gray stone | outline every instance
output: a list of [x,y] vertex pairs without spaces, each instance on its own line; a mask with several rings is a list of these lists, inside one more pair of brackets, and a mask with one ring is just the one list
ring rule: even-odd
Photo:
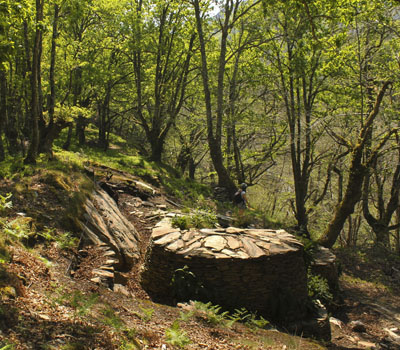
[[220,251],[225,248],[226,244],[226,240],[223,237],[214,235],[212,236],[206,237],[204,241],[204,245],[206,248],[210,248],[217,251]]
[[93,282],[93,283],[100,284],[101,282],[101,278],[99,277],[95,277],[89,280]]
[[227,239],[227,243],[230,249],[235,250],[243,246],[242,242],[237,238],[232,237],[228,236]]
[[258,247],[252,239],[246,237],[242,237],[242,242],[247,254],[252,258],[257,258],[263,255],[265,255],[264,251]]
[[96,189],[92,194],[91,198],[86,200],[83,206],[84,212],[81,218],[78,219],[78,223],[86,237],[90,241],[95,244],[104,244],[112,250],[120,263],[118,267],[127,269],[132,267],[139,259],[139,246],[138,248],[139,235],[134,227],[125,217],[120,211],[114,200],[102,189]]
[[225,232],[229,234],[240,234],[245,232],[245,230],[243,229],[238,228],[234,227],[230,227],[226,228]]
[[113,272],[100,269],[93,269],[91,273],[99,277],[111,278],[112,279],[114,278],[114,274]]
[[155,244],[160,245],[165,245],[170,243],[181,237],[181,233],[176,231],[171,233],[170,233],[155,241]]
[[130,298],[131,294],[126,287],[120,284],[114,284],[113,289],[114,292],[124,295]]
[[236,258],[240,258],[240,255],[237,253],[228,249],[223,249],[222,252],[224,254],[231,257]]
[[195,235],[194,231],[189,231],[185,233],[182,237],[182,239],[186,242],[190,241]]
[[181,240],[177,240],[173,242],[166,247],[167,250],[174,251],[174,252],[184,247],[184,242]]
[[179,251],[179,254],[185,255],[186,254],[190,254],[191,252],[192,251],[196,249],[201,247],[201,243],[199,242],[194,242],[193,244],[189,245],[188,246],[188,247],[183,250]]
[[160,226],[162,227],[157,227],[153,229],[152,233],[152,237],[153,239],[157,239],[159,237],[163,236],[172,232],[176,232],[177,230],[176,228],[170,227]]

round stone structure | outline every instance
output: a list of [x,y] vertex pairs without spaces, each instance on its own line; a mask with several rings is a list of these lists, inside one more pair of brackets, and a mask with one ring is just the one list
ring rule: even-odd
[[[165,218],[152,229],[152,241],[149,246],[141,275],[141,285],[155,301],[166,303],[178,302],[182,294],[176,290],[176,272],[186,271],[190,287],[186,289],[195,295],[186,295],[187,299],[202,299],[232,310],[243,307],[271,320],[287,322],[302,319],[306,316],[307,290],[306,270],[303,257],[303,245],[292,235],[283,230],[226,228],[181,230],[171,226],[170,218]],[[179,288],[186,287],[179,284]]]

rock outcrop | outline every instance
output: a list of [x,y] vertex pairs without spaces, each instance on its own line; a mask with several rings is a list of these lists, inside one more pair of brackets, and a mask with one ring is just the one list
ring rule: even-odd
[[139,237],[135,228],[125,217],[120,211],[114,200],[103,190],[98,188],[94,192],[91,198],[85,201],[83,218],[78,221],[86,239],[95,244],[99,245],[104,244],[110,248],[115,252],[115,257],[118,262],[115,268],[121,270],[127,271],[139,260],[139,249],[138,245]]
[[[210,301],[229,309],[244,307],[270,319],[284,322],[302,319],[306,313],[307,290],[306,273],[303,257],[303,246],[295,237],[283,230],[241,229],[230,227],[223,229],[199,229],[182,230],[172,227],[169,219],[165,218],[152,230],[152,243],[148,248],[146,260],[141,276],[141,284],[154,300],[170,303],[182,301],[185,278],[187,283],[187,299],[194,298]],[[179,290],[173,286],[179,281]]]

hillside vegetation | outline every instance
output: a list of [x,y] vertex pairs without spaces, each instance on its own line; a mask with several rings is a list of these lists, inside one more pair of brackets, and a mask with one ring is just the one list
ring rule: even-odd
[[[340,255],[345,273],[343,279],[345,290],[334,310],[346,324],[339,334],[333,333],[332,344],[320,343],[276,331],[273,324],[243,309],[229,314],[216,305],[199,303],[170,307],[152,302],[139,284],[138,271],[134,269],[126,274],[129,281],[126,288],[112,291],[91,281],[91,271],[105,263],[101,247],[82,245],[80,233],[74,223],[83,202],[96,185],[87,174],[87,167],[94,167],[96,183],[112,172],[114,176],[131,175],[143,181],[149,180],[163,194],[156,199],[156,204],[167,204],[166,198],[177,204],[192,203],[184,211],[189,212],[198,209],[218,210],[214,202],[207,196],[207,189],[198,184],[178,179],[159,166],[153,167],[139,156],[108,154],[107,163],[103,164],[95,149],[88,148],[77,153],[60,151],[52,161],[39,160],[35,166],[20,166],[19,170],[2,169],[9,174],[1,182],[2,199],[1,206],[1,316],[1,346],[6,349],[159,349],[163,348],[210,349],[312,349],[334,348],[342,344],[359,344],[351,340],[350,320],[362,318],[361,305],[368,309],[367,300],[384,304],[397,303],[398,287],[390,277],[385,277],[380,267],[398,266],[398,260],[376,260],[380,266],[373,265],[373,278],[370,262],[371,253],[366,253],[362,259],[344,251]],[[384,338],[383,325],[379,326],[381,315],[377,313],[372,319],[363,319],[368,328],[365,338],[375,345]],[[132,209],[128,207],[126,213],[144,237],[148,237],[148,229],[156,222],[128,214]],[[317,297],[327,296],[328,290],[321,289]],[[185,201],[173,195],[177,192],[184,194]],[[127,198],[123,197],[120,206],[124,209]],[[143,167],[136,171],[135,165],[141,162]],[[320,283],[313,292],[324,286]],[[251,219],[258,218],[253,213]]]
[[[299,348],[326,346],[263,329],[255,315],[238,312],[237,319],[251,322],[234,323],[215,305],[198,305],[185,316],[176,309],[153,304],[139,284],[139,264],[130,271],[128,287],[119,295],[93,284],[91,272],[103,264],[101,246],[89,247],[82,231],[84,205],[98,187],[106,188],[126,217],[140,234],[140,256],[143,260],[158,213],[179,210],[182,215],[173,224],[182,228],[211,226],[219,219],[240,227],[284,229],[304,243],[306,265],[312,262],[316,246],[332,249],[339,258],[341,292],[328,290],[327,281],[308,273],[308,289],[311,306],[323,301],[330,315],[337,316],[331,348],[397,346],[400,239],[399,35],[400,31],[399,1],[331,0],[166,0],[0,0],[0,330],[0,348],[140,348],[191,347],[216,349]],[[242,183],[246,184],[250,207],[243,211],[232,205],[232,195]],[[371,326],[356,334],[349,321],[358,319]],[[203,316],[220,319],[216,327]]]

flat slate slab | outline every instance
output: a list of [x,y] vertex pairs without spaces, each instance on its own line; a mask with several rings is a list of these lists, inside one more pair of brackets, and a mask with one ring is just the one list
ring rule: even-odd
[[[171,219],[167,217],[158,223],[152,232],[152,242],[149,246],[141,276],[141,284],[154,300],[169,303],[183,301],[182,289],[187,288],[186,298],[207,301],[232,309],[243,307],[250,311],[256,311],[261,315],[274,320],[292,320],[301,319],[306,312],[307,291],[306,272],[303,256],[303,245],[292,235],[283,230],[229,228],[180,230],[171,226]],[[195,281],[189,281],[187,286],[180,285],[179,290],[174,284],[177,271],[181,271],[186,265],[191,277],[195,276]]]

